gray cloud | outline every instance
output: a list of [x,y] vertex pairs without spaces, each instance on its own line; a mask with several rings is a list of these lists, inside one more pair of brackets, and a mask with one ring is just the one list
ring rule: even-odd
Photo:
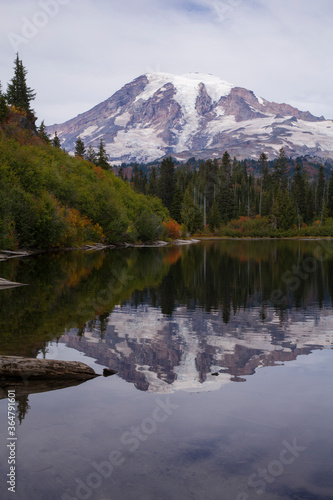
[[[64,121],[87,110],[108,97],[126,83],[145,72],[161,71],[180,74],[192,71],[209,72],[237,85],[246,87],[269,100],[289,103],[318,115],[333,118],[332,89],[333,71],[329,62],[333,36],[332,29],[333,5],[331,0],[188,0],[110,0],[14,0],[7,2],[0,0],[0,77],[5,87],[12,75],[12,66],[17,48],[28,71],[28,82],[37,92],[35,107],[39,119],[45,119],[47,124]],[[15,35],[26,39],[14,44]]]

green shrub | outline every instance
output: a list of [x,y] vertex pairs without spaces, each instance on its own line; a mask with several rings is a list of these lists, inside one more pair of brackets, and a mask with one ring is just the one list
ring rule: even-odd
[[134,223],[136,234],[138,239],[142,241],[153,241],[157,239],[161,233],[163,229],[160,218],[155,214],[147,210],[143,210],[139,215],[135,221],[135,225]]

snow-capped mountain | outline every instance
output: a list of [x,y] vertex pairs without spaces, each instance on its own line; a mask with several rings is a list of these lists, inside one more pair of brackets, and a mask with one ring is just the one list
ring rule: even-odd
[[155,160],[169,154],[179,159],[220,157],[226,149],[232,156],[236,155],[239,159],[253,157],[257,159],[263,150],[271,157],[276,156],[280,148],[284,147],[288,155],[295,156],[306,155],[324,157],[333,156],[333,121],[314,116],[308,111],[304,112],[287,104],[277,104],[256,96],[252,91],[235,86],[209,74],[192,73],[180,76],[163,73],[151,73],[140,76],[127,84],[108,99],[86,112],[62,124],[58,124],[48,127],[48,132],[53,135],[56,130],[63,147],[73,153],[76,139],[80,136],[86,146],[97,147],[102,137],[111,161],[115,163],[133,161],[146,162]]

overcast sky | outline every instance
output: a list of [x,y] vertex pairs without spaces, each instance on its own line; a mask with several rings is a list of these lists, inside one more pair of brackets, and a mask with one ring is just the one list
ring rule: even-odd
[[178,74],[193,72],[211,73],[233,84],[247,88],[270,101],[289,103],[303,110],[310,110],[313,114],[333,118],[333,0],[80,0],[0,0],[0,79],[5,90],[13,74],[13,62],[17,50],[28,72],[27,82],[38,93],[33,105],[40,122],[43,118],[47,125],[63,122],[89,109],[109,97],[122,86],[143,73],[159,71]]

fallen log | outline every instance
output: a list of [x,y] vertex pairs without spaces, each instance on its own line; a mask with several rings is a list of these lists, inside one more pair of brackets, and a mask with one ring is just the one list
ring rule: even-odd
[[49,379],[66,380],[85,380],[94,378],[98,376],[93,369],[84,363],[73,361],[63,361],[44,359],[28,358],[12,356],[0,356],[0,384],[4,384],[9,380],[45,380]]
[[24,286],[25,285],[20,283],[14,282],[12,282],[8,280],[1,278],[0,279],[0,289],[4,289],[14,287],[20,286]]
[[0,250],[0,261],[8,260],[9,259],[27,257],[33,255],[37,253],[39,253],[42,251],[16,251]]

